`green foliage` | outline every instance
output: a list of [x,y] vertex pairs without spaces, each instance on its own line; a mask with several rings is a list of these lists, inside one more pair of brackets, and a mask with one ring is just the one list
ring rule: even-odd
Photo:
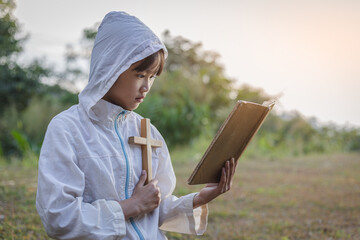
[[[13,14],[15,7],[15,2],[12,0],[0,0],[0,103],[0,118],[2,118],[6,108],[16,107],[17,111],[22,111],[27,107],[32,96],[39,94],[42,90],[41,85],[39,81],[42,76],[46,76],[49,71],[43,68],[38,61],[34,61],[28,66],[21,66],[16,62],[17,56],[22,50],[22,44],[26,38],[24,37],[19,37],[19,25]],[[10,133],[4,126],[3,121],[0,119],[0,127],[4,132],[3,136],[0,136],[0,145],[5,144],[6,148],[2,147],[3,151],[7,152],[9,142],[4,143],[9,137]]]
[[6,107],[13,105],[20,111],[24,110],[28,105],[30,101],[32,96],[37,95],[42,93],[44,89],[42,84],[39,81],[41,77],[47,75],[48,71],[41,67],[38,62],[33,62],[29,67],[23,67],[13,62],[8,62],[0,65],[0,100],[2,104],[0,106],[0,115],[4,111]]
[[32,152],[39,153],[40,149],[46,130],[47,126],[52,118],[57,114],[77,102],[77,95],[64,90],[58,86],[42,86],[47,89],[46,93],[36,96],[32,96],[26,109],[22,111],[18,111],[18,109],[14,107],[9,107],[4,111],[3,116],[0,120],[0,130],[2,127],[4,134],[0,136],[0,142],[3,149],[3,154],[6,156],[18,156],[18,157],[26,155],[27,153],[23,147],[23,141],[19,141],[18,132],[27,142]]
[[[201,43],[194,43],[180,36],[175,37],[171,36],[169,31],[165,31],[163,35],[163,40],[168,50],[169,55],[166,61],[165,70],[169,74],[165,76],[166,83],[170,77],[170,84],[164,84],[164,80],[162,83],[162,88],[161,95],[166,94],[170,88],[177,90],[179,86],[183,90],[188,92],[188,97],[193,101],[202,105],[206,105],[208,109],[210,109],[208,117],[215,121],[221,121],[224,117],[221,113],[221,109],[226,108],[232,101],[230,94],[234,91],[233,80],[229,79],[224,76],[224,68],[218,63],[219,55],[214,52],[202,50]],[[169,92],[166,96],[170,97],[173,95]],[[172,78],[174,78],[173,82],[171,82]],[[168,86],[172,84],[175,86]]]
[[1,133],[0,138],[0,157],[5,155],[7,160],[13,157],[24,157],[31,158],[30,156],[34,151],[38,152],[48,123],[54,114],[62,110],[71,103],[75,103],[74,98],[72,94],[57,87],[45,85],[41,82],[42,78],[49,76],[53,73],[48,69],[42,66],[41,62],[35,60],[26,66],[18,64],[18,55],[22,50],[22,44],[25,39],[19,37],[20,32],[18,24],[12,13],[15,8],[15,3],[11,0],[0,0],[0,85],[0,129]]
[[[190,101],[188,97],[179,98],[178,101],[170,102],[165,102],[164,98],[160,98],[159,95],[151,95],[141,106],[137,111],[141,114],[151,119],[152,123],[156,125],[159,130],[164,136],[170,146],[174,146],[177,144],[181,144],[188,143],[192,139],[201,134],[201,123],[208,112],[206,106],[202,106]],[[168,109],[167,111],[163,111],[164,108]],[[192,131],[183,131],[190,129]]]
[[22,152],[26,152],[31,150],[30,145],[26,139],[20,132],[13,130],[11,133],[17,144],[19,148]]
[[33,144],[33,149],[38,153],[45,134],[47,126],[52,118],[57,114],[62,111],[77,103],[77,95],[69,92],[63,89],[58,86],[52,86],[47,89],[47,93],[42,96],[33,97],[28,107],[23,111],[21,115],[21,119],[23,123],[23,129],[26,134]]
[[13,54],[22,51],[21,42],[25,39],[20,39],[15,36],[18,32],[18,24],[12,13],[15,8],[15,2],[12,0],[0,0],[0,59],[2,63],[4,57],[9,57]]
[[354,151],[360,151],[359,145],[359,138],[360,134],[359,129],[351,128],[340,128],[335,125],[321,125],[314,123],[314,119],[307,119],[297,112],[293,112],[282,116],[271,114],[268,117],[250,145],[245,154],[246,156],[255,158],[261,156],[267,156],[270,158],[293,156],[298,156],[312,154],[321,154]]
[[20,111],[26,108],[32,96],[39,93],[41,89],[39,81],[42,76],[46,76],[48,74],[48,70],[44,69],[39,62],[35,61],[28,66],[20,66],[16,61],[16,54],[22,51],[22,44],[25,38],[19,38],[19,27],[17,21],[12,14],[15,8],[15,3],[11,0],[0,0],[0,103],[1,101],[0,110],[0,118],[6,107],[13,105]]

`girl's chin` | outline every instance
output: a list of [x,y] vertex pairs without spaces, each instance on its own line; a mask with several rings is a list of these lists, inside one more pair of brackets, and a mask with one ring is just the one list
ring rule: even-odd
[[136,110],[140,104],[141,103],[137,103],[135,104],[134,104],[130,106],[125,107],[124,109],[131,111]]

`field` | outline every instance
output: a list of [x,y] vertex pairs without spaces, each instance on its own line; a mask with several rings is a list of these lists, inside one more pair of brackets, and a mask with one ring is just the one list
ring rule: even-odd
[[[354,154],[340,154],[342,155],[302,157],[277,160],[247,160],[239,162],[235,179],[231,191],[210,203],[210,209],[208,231],[202,236],[192,236],[173,233],[167,233],[168,239],[277,239],[281,240],[294,239],[360,239],[360,155]],[[32,167],[13,166],[0,167],[0,239],[48,239],[35,209],[35,201],[37,174],[36,169]],[[198,190],[199,186],[187,186],[186,181],[196,163],[194,159],[185,162],[173,160],[178,178],[176,194],[180,195]]]

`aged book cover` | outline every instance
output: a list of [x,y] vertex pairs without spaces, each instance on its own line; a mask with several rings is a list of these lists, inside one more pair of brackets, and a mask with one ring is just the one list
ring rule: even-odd
[[237,101],[237,102],[233,109],[218,131],[205,153],[188,180],[188,184],[193,185],[197,184],[218,183],[221,176],[221,170],[227,160],[233,157],[238,160],[248,144],[261,126],[263,122],[275,104],[274,102],[264,102],[263,104],[259,104],[245,101]]

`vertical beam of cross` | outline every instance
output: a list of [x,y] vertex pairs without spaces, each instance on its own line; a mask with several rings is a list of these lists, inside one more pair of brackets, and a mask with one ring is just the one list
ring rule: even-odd
[[150,126],[150,119],[141,119],[141,126],[140,137],[137,136],[129,137],[128,143],[133,144],[141,145],[142,153],[142,168],[147,171],[147,178],[145,183],[147,184],[152,178],[152,147],[161,147],[163,143],[159,140],[151,139]]

